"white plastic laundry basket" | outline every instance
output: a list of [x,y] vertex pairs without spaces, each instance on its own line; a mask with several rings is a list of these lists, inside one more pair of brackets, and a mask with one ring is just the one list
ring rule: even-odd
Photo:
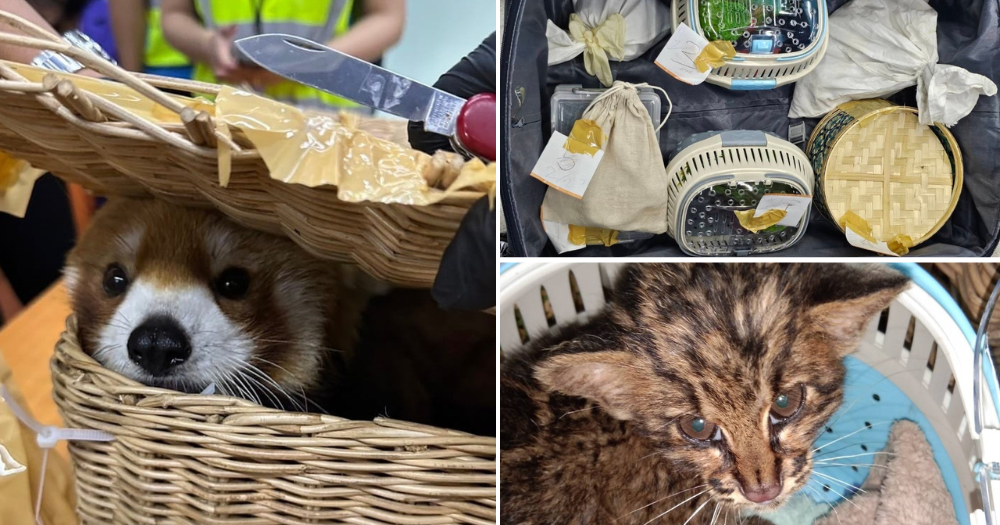
[[[770,89],[796,81],[813,70],[821,60],[827,48],[827,8],[825,0],[673,0],[672,21],[674,29],[683,23],[710,40],[732,40],[738,55],[710,73],[706,81],[735,90],[757,90]],[[710,6],[725,6],[727,27],[739,27],[723,35],[713,29],[711,18],[702,20],[704,9]]]
[[[1000,522],[984,511],[983,495],[987,494],[987,510],[990,497],[980,486],[978,471],[986,478],[988,469],[980,466],[1000,462],[1000,433],[995,405],[996,375],[990,364],[979,399],[984,417],[982,434],[976,432],[973,417],[976,407],[973,401],[974,361],[972,349],[975,333],[959,307],[936,281],[916,265],[902,264],[895,267],[911,276],[915,283],[895,300],[888,310],[870,324],[855,357],[884,376],[906,395],[925,417],[940,440],[942,454],[935,456],[939,463],[949,460],[956,474],[957,486],[949,486],[960,523],[976,525]],[[502,266],[498,282],[498,341],[502,352],[516,352],[528,340],[564,324],[585,320],[605,305],[605,290],[610,290],[623,263],[534,263]],[[991,490],[1000,492],[1000,482],[991,481]],[[575,301],[572,290],[575,286],[579,292]],[[523,331],[518,326],[518,319],[522,319]]]
[[669,179],[667,206],[667,233],[676,240],[683,251],[691,255],[724,256],[770,253],[792,246],[802,238],[808,224],[811,200],[807,201],[806,211],[797,220],[785,221],[754,233],[743,228],[733,211],[756,209],[766,194],[785,194],[812,195],[814,183],[813,171],[806,155],[792,144],[774,135],[755,130],[735,130],[706,132],[693,135],[679,145],[678,152],[666,168]]

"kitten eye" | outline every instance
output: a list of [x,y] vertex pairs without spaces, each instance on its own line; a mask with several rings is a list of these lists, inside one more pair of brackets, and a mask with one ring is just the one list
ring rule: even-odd
[[701,441],[705,441],[718,438],[719,433],[715,424],[708,421],[703,418],[695,416],[685,416],[680,422],[680,426],[683,432],[690,438]]
[[103,288],[108,297],[115,297],[125,292],[128,286],[128,278],[124,269],[119,264],[114,263],[109,265],[104,274],[103,281]]
[[786,392],[779,393],[772,404],[771,408],[771,412],[774,417],[779,420],[787,419],[793,416],[798,412],[802,405],[803,397],[803,389],[802,385],[799,385]]
[[215,288],[218,294],[227,299],[234,300],[240,299],[244,297],[248,290],[250,285],[250,277],[248,273],[245,269],[234,267],[229,267],[222,272],[215,280]]

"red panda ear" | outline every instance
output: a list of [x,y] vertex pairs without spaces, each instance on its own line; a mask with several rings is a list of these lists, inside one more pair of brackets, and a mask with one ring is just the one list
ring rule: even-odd
[[639,398],[637,390],[644,381],[637,371],[643,369],[634,355],[623,351],[592,352],[561,354],[544,360],[535,368],[535,377],[547,391],[585,398],[598,403],[604,410],[617,419],[628,420],[634,417],[638,408]]

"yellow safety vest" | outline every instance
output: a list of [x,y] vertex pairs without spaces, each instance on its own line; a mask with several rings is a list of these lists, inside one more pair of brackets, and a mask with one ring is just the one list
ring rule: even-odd
[[[195,0],[195,8],[205,27],[213,29],[229,26],[236,26],[235,40],[257,34],[274,33],[290,34],[323,43],[346,32],[349,27],[353,0]],[[265,89],[263,93],[272,98],[299,106],[315,108],[333,108],[355,107],[356,103],[292,81],[284,81]],[[201,81],[218,83],[209,66],[199,62],[194,68],[193,79]]]
[[160,0],[152,0],[147,11],[147,32],[144,59],[144,64],[148,67],[181,67],[190,65],[190,61],[187,56],[170,46],[162,33]]

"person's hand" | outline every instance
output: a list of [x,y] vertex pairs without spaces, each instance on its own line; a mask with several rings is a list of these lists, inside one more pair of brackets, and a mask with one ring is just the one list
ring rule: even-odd
[[233,39],[237,28],[233,26],[227,26],[213,32],[208,44],[209,64],[216,78],[220,81],[236,85],[244,83],[250,83],[256,77],[256,70],[240,65],[232,53]]
[[264,68],[257,68],[254,69],[248,82],[255,90],[261,90],[286,80],[282,77]]

